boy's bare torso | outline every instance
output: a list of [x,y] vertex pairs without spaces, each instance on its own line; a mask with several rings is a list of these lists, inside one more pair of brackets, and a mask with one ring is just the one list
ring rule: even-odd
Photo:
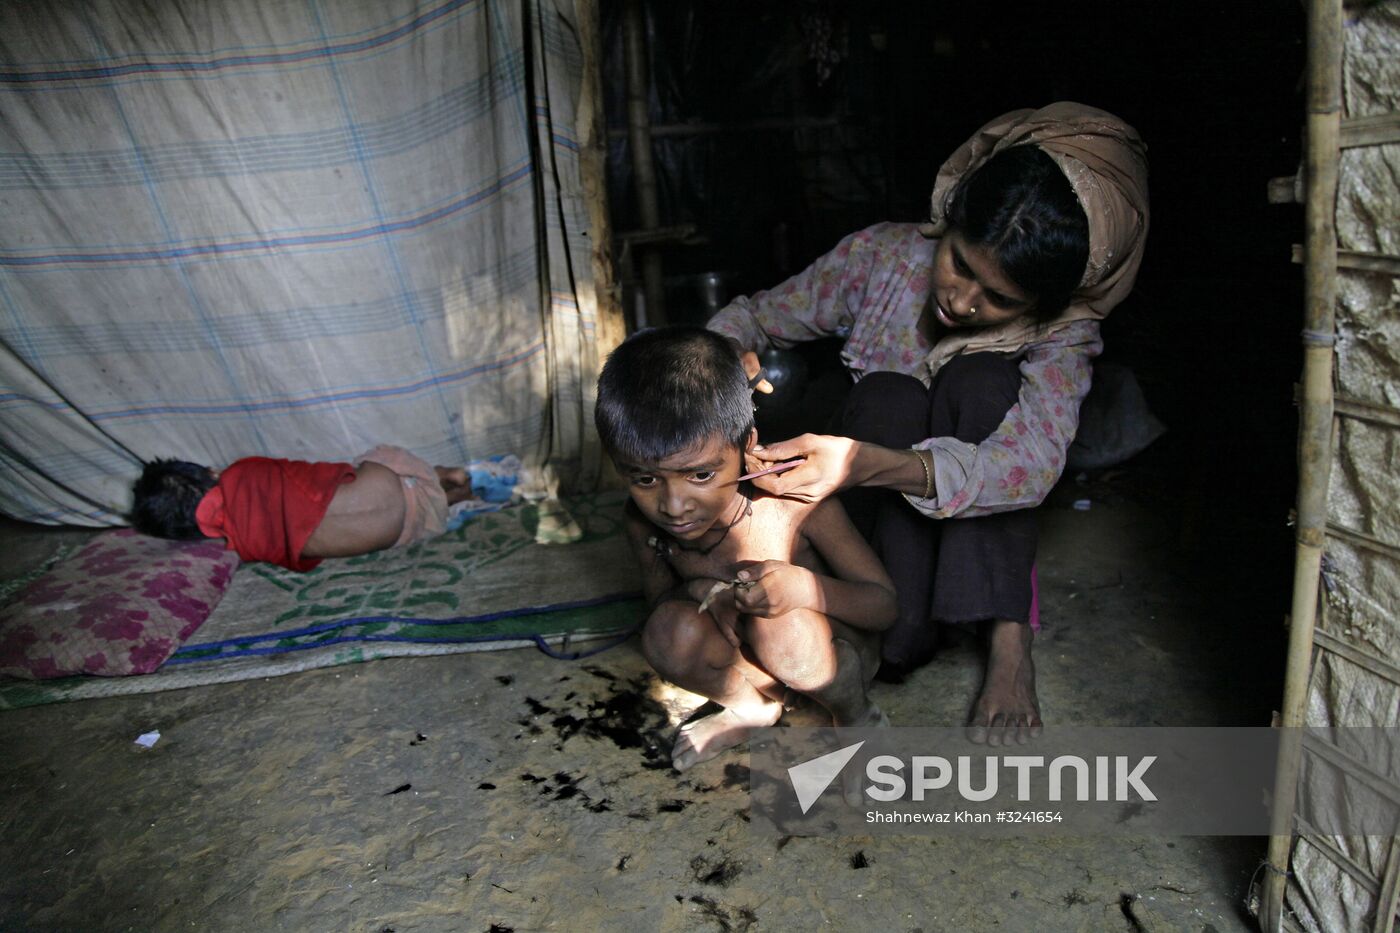
[[[666,548],[666,560],[681,581],[704,578],[728,581],[746,564],[777,559],[822,574],[830,573],[824,562],[802,532],[807,519],[820,504],[777,498],[758,493],[752,501],[752,513],[735,524],[723,540],[708,553],[687,549],[655,528],[651,532]],[[634,520],[646,521],[633,511]]]

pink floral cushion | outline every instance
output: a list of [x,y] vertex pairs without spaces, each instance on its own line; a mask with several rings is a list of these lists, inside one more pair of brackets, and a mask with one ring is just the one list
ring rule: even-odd
[[0,609],[0,674],[36,679],[85,674],[109,676],[148,673],[159,667],[204,621],[226,591],[239,560],[216,541],[178,542],[140,535],[127,528],[101,534],[77,553],[25,587],[11,603]]

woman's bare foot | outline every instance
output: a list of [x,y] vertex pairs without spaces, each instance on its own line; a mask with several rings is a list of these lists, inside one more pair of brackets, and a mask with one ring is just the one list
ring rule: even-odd
[[746,740],[751,729],[775,725],[783,711],[782,703],[770,700],[760,705],[740,710],[726,708],[709,716],[685,724],[680,729],[672,750],[672,765],[679,772],[683,772]]
[[1023,744],[1041,734],[1042,722],[1035,687],[1034,668],[1031,655],[1033,633],[1027,624],[1002,620],[991,623],[987,668],[980,694],[975,702],[966,730],[967,737],[974,743],[996,746],[1018,743]]

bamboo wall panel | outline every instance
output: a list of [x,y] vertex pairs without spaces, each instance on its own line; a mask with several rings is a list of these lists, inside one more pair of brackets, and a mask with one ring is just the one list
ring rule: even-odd
[[1400,164],[1400,143],[1347,149],[1340,156],[1337,204],[1338,249],[1394,256],[1400,254],[1400,230],[1384,224],[1386,202],[1395,187],[1395,179],[1391,174],[1396,164]]
[[1387,702],[1392,708],[1400,695],[1400,687],[1384,678],[1374,676],[1373,672],[1339,655],[1325,651],[1318,654],[1313,680],[1314,691],[1309,695],[1309,713],[1316,714],[1335,708],[1335,704],[1344,703],[1352,711],[1345,722],[1335,724],[1358,727],[1381,726],[1385,717],[1380,711]]
[[[1337,427],[1338,446],[1335,455],[1329,491],[1329,516],[1332,523],[1375,539],[1400,551],[1400,491],[1400,432],[1390,427],[1352,419],[1340,420]],[[1400,592],[1390,592],[1391,606],[1400,606]]]
[[[1315,726],[1400,726],[1400,619],[1400,448],[1400,429],[1386,414],[1400,407],[1400,280],[1392,272],[1400,255],[1400,145],[1376,136],[1377,144],[1342,149],[1337,161],[1336,246],[1343,256],[1377,257],[1369,272],[1350,268],[1344,260],[1336,277],[1334,391],[1348,401],[1337,408],[1327,501],[1327,532],[1322,575],[1322,611],[1315,630],[1312,668],[1306,700],[1305,722]],[[1308,931],[1364,930],[1387,933],[1393,929],[1400,872],[1399,850],[1390,837],[1316,837],[1300,824],[1289,864],[1291,878],[1286,895],[1290,923]],[[1400,106],[1400,1],[1389,1],[1346,9],[1343,33],[1342,88],[1344,125],[1390,123]],[[1311,787],[1326,786],[1345,800],[1350,787],[1378,780],[1367,766],[1330,774],[1316,748],[1307,750],[1300,775]]]
[[[1375,404],[1400,407],[1400,374],[1396,370],[1400,363],[1400,277],[1344,270],[1339,275],[1337,337],[1338,343],[1337,382],[1339,394]],[[1400,147],[1396,147],[1395,169],[1400,172]]]
[[[1300,837],[1294,849],[1291,868],[1296,878],[1289,888],[1289,905],[1304,930],[1347,931],[1363,931],[1370,928],[1378,899],[1379,882],[1373,879],[1375,872],[1367,870],[1367,879],[1357,879],[1338,863],[1350,857],[1344,852],[1328,852],[1320,841],[1316,846],[1310,842],[1311,837]],[[1327,926],[1320,926],[1314,918],[1328,917]],[[1327,837],[1320,837],[1330,843],[1336,841]]]

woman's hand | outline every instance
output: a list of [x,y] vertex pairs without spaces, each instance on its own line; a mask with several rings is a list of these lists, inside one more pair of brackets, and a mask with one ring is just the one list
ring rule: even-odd
[[737,584],[733,591],[733,603],[741,613],[765,617],[777,617],[800,608],[817,609],[820,601],[820,588],[812,571],[781,561],[768,560],[748,565],[736,574]]
[[753,447],[749,455],[759,462],[754,466],[759,470],[796,458],[805,458],[805,463],[784,472],[757,478],[752,481],[758,488],[770,494],[810,502],[821,500],[839,490],[858,484],[862,478],[854,474],[855,460],[861,444],[851,439],[838,436],[805,434],[789,440]]

